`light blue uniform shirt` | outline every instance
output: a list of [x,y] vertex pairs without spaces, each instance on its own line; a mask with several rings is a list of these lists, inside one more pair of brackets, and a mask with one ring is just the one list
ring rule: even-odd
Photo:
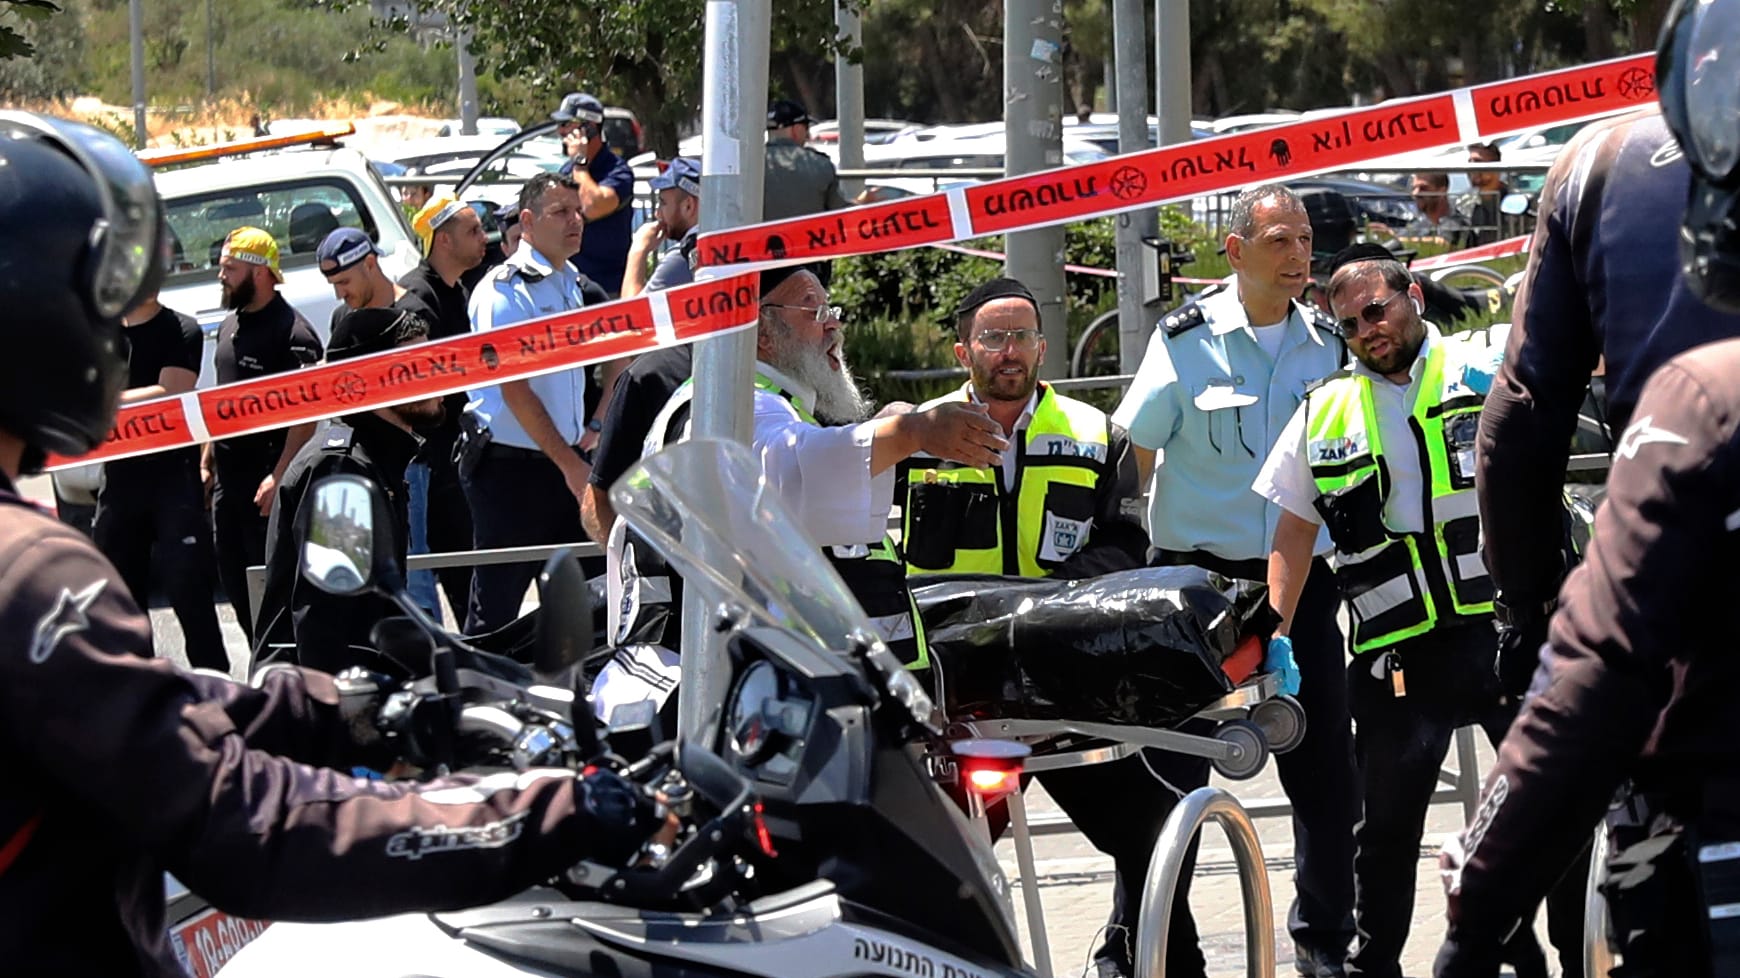
[[[1226,560],[1266,559],[1282,509],[1251,490],[1266,457],[1312,383],[1342,368],[1346,350],[1328,321],[1297,302],[1290,311],[1277,357],[1271,359],[1253,333],[1235,287],[1198,301],[1206,321],[1169,338],[1164,320],[1153,336],[1132,385],[1111,419],[1126,428],[1135,445],[1159,452],[1149,495],[1149,532],[1155,547],[1175,551],[1204,550]],[[1327,532],[1322,532],[1315,551],[1328,551]]]
[[[469,312],[473,332],[480,332],[582,307],[583,303],[576,271],[565,261],[553,264],[526,241],[502,264],[481,281],[471,297]],[[527,381],[567,445],[579,444],[587,421],[584,415],[585,371],[583,367],[538,376]],[[470,390],[472,401],[468,406],[491,432],[494,444],[534,450],[539,447],[504,403],[499,385]]]

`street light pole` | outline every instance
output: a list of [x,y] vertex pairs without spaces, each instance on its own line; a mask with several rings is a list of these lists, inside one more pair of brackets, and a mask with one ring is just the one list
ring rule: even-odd
[[129,0],[129,22],[131,55],[132,89],[136,149],[144,149],[147,137],[146,104],[143,41],[143,17],[142,0]]
[[[1052,0],[1005,0],[1004,98],[1006,150],[1005,175],[1013,176],[1061,166],[1062,28],[1061,5]],[[1050,380],[1067,376],[1069,363],[1064,273],[1064,229],[1060,226],[1007,234],[1005,274],[1026,284],[1039,302],[1042,336],[1054,354],[1040,365],[1041,376]]]

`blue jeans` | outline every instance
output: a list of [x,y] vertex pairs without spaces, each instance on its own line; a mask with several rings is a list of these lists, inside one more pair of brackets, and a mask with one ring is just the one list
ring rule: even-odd
[[[409,537],[408,555],[429,554],[428,527],[430,469],[425,463],[413,461],[406,468],[406,483],[409,493],[408,505]],[[414,600],[437,621],[441,620],[440,602],[435,573],[429,570],[414,570],[408,576],[408,589]]]

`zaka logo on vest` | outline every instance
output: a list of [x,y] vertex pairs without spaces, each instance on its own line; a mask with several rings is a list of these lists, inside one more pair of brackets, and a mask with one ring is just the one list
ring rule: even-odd
[[1100,462],[1105,456],[1105,446],[1096,443],[1084,442],[1062,435],[1043,435],[1033,439],[1028,450],[1028,456],[1062,457],[1079,458]]
[[1334,438],[1310,441],[1308,445],[1308,464],[1314,465],[1344,461],[1349,458],[1367,453],[1367,440],[1362,434],[1355,437]]

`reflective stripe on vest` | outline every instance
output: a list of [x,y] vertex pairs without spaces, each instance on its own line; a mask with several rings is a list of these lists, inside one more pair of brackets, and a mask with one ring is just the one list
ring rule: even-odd
[[[1033,578],[1047,576],[1086,545],[1091,534],[1099,482],[1109,471],[1109,422],[1103,411],[1056,393],[1044,384],[1023,438],[1016,462],[1013,496],[1002,488],[1001,467],[969,467],[931,458],[915,458],[908,464],[902,508],[903,541],[910,570],[915,573],[986,573]],[[921,406],[921,411],[946,401],[967,401],[966,387]]]
[[[895,542],[886,534],[878,543],[851,547],[827,547],[822,550],[894,654],[913,672],[931,667],[921,619],[905,579],[905,566]],[[669,429],[678,412],[693,400],[694,390],[692,378],[681,384],[657,415],[643,444],[642,457],[658,452],[670,441]],[[805,407],[766,376],[757,371],[754,387],[783,398],[804,423],[820,426],[820,422]]]
[[1410,414],[1427,493],[1421,505],[1428,532],[1399,534],[1384,523],[1383,505],[1392,489],[1376,419],[1371,378],[1358,373],[1333,379],[1307,396],[1306,451],[1323,514],[1336,550],[1336,574],[1352,610],[1355,653],[1381,648],[1430,631],[1441,622],[1490,615],[1494,591],[1481,554],[1478,509],[1474,486],[1473,447],[1482,405],[1481,397],[1461,384],[1457,341],[1444,337],[1431,345]]

